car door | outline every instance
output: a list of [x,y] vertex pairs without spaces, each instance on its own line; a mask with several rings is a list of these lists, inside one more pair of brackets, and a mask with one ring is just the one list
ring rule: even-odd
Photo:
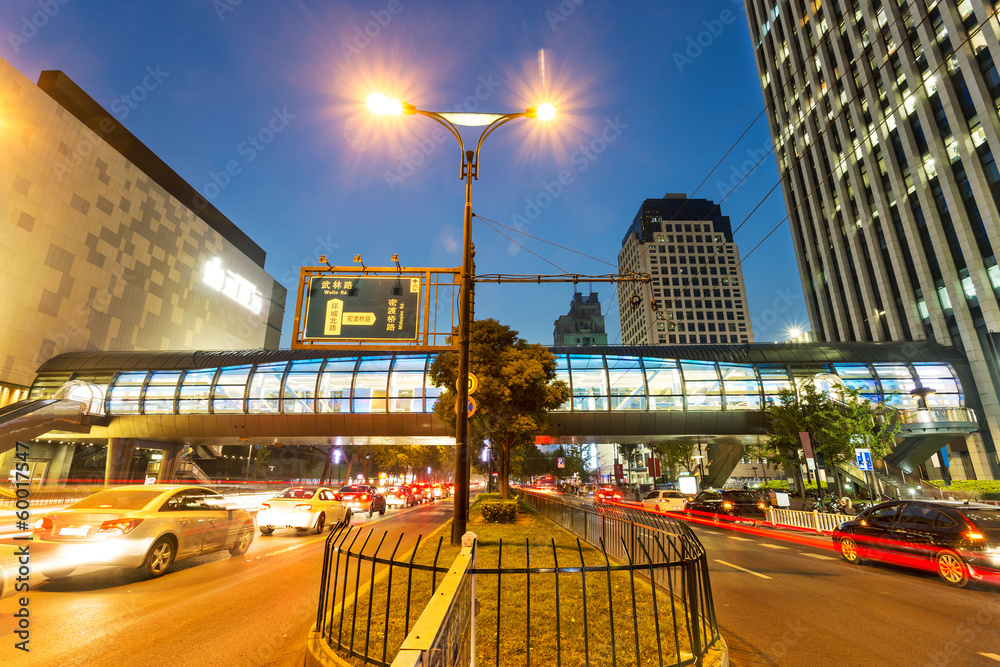
[[927,557],[931,554],[935,536],[934,521],[937,514],[937,509],[920,503],[911,502],[904,504],[898,516],[892,532],[894,539],[895,550],[902,554],[918,557],[922,559]]
[[647,508],[657,508],[658,500],[660,496],[660,491],[650,491],[641,501],[643,506]]
[[192,489],[179,491],[167,499],[162,509],[169,516],[169,520],[176,532],[178,539],[177,559],[196,554],[202,551],[206,538],[213,529],[219,518],[218,512],[208,510],[202,501],[204,490]]
[[897,502],[875,507],[859,524],[855,532],[859,546],[871,557],[884,557],[894,551],[893,544],[896,538],[894,534],[896,517],[902,504]]
[[224,498],[216,492],[205,489],[200,494],[193,497],[205,511],[210,514],[207,529],[202,547],[202,552],[207,552],[231,547],[235,542],[236,534],[241,527],[232,517],[232,513],[227,508],[227,504]]

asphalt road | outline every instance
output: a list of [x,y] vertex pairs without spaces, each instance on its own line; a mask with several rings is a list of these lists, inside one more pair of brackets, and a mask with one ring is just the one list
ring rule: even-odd
[[[789,533],[770,530],[743,531],[699,525],[693,527],[706,547],[719,628],[729,645],[732,667],[780,666],[971,665],[1000,666],[1000,587],[954,590],[933,576],[885,565],[852,566],[841,560],[828,538],[788,540]],[[305,636],[314,619],[325,537],[279,531],[269,537],[257,536],[246,556],[233,558],[224,552],[177,563],[164,577],[149,582],[132,572],[89,568],[60,583],[37,578],[29,595],[31,652],[26,655],[14,649],[13,614],[18,608],[17,596],[0,600],[0,664],[34,666],[69,665],[142,667],[146,665],[302,665]],[[452,503],[445,501],[354,522],[405,535],[402,550],[420,534],[426,536],[451,516]],[[10,540],[0,540],[0,551],[9,551]]]
[[1000,666],[1000,589],[993,587],[960,590],[950,587],[934,575],[882,564],[852,565],[842,560],[829,538],[804,544],[786,540],[779,531],[743,532],[697,525],[694,530],[706,547],[719,628],[730,646],[730,664],[734,667],[804,665],[850,665],[854,666],[919,665]]
[[[133,667],[149,665],[241,665],[300,666],[303,662],[306,635],[315,619],[324,542],[329,532],[317,537],[286,530],[265,537],[258,534],[246,555],[234,558],[223,552],[182,561],[157,580],[146,580],[133,571],[81,568],[73,577],[57,582],[33,578],[28,607],[30,614],[30,653],[15,650],[14,615],[20,594],[0,600],[0,664],[47,667],[70,665]],[[387,531],[391,537],[403,532],[401,551],[421,533],[425,537],[451,517],[451,499],[404,510],[389,510],[386,515],[368,520],[359,515],[352,523]],[[13,542],[4,541],[0,548],[6,554]]]

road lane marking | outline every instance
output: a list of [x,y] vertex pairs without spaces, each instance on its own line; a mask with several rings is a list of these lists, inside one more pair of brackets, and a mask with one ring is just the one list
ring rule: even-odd
[[803,552],[798,552],[802,555],[812,558],[831,561],[834,560],[838,560],[838,559],[828,556],[820,554],[816,554]]
[[752,539],[736,536],[727,536],[731,539],[741,541],[754,541]]
[[778,549],[788,549],[788,547],[780,545],[771,544],[767,543],[764,543],[760,545],[767,548]]
[[1000,662],[1000,655],[999,655],[992,653],[984,653],[980,652],[979,655],[989,658],[990,658],[996,661]]
[[719,563],[726,566],[736,569],[761,578],[770,580],[773,578],[766,575],[758,573],[748,569],[726,562],[721,560],[715,559],[715,562]]

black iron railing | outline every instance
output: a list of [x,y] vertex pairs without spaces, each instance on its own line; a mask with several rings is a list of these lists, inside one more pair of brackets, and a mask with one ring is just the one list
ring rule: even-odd
[[[474,647],[479,665],[688,665],[698,663],[719,638],[705,552],[698,539],[683,522],[618,507],[588,507],[568,505],[550,497],[525,494],[525,503],[576,533],[595,548],[585,547],[580,539],[542,544],[504,542],[476,545],[472,573],[477,604]],[[447,570],[456,553],[439,539],[427,544],[420,539],[406,555],[399,554],[404,537],[377,536],[371,529],[343,528],[327,539],[315,627],[330,649],[372,665],[388,666]]]

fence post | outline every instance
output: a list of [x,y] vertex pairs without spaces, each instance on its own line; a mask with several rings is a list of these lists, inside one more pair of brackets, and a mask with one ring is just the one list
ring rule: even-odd
[[699,605],[699,588],[694,565],[697,564],[686,558],[682,561],[686,576],[688,599],[689,626],[691,629],[692,653],[696,658],[702,656],[701,637],[701,631]]
[[821,532],[819,517],[819,513],[817,510],[813,510],[813,517],[814,527],[817,532]]

